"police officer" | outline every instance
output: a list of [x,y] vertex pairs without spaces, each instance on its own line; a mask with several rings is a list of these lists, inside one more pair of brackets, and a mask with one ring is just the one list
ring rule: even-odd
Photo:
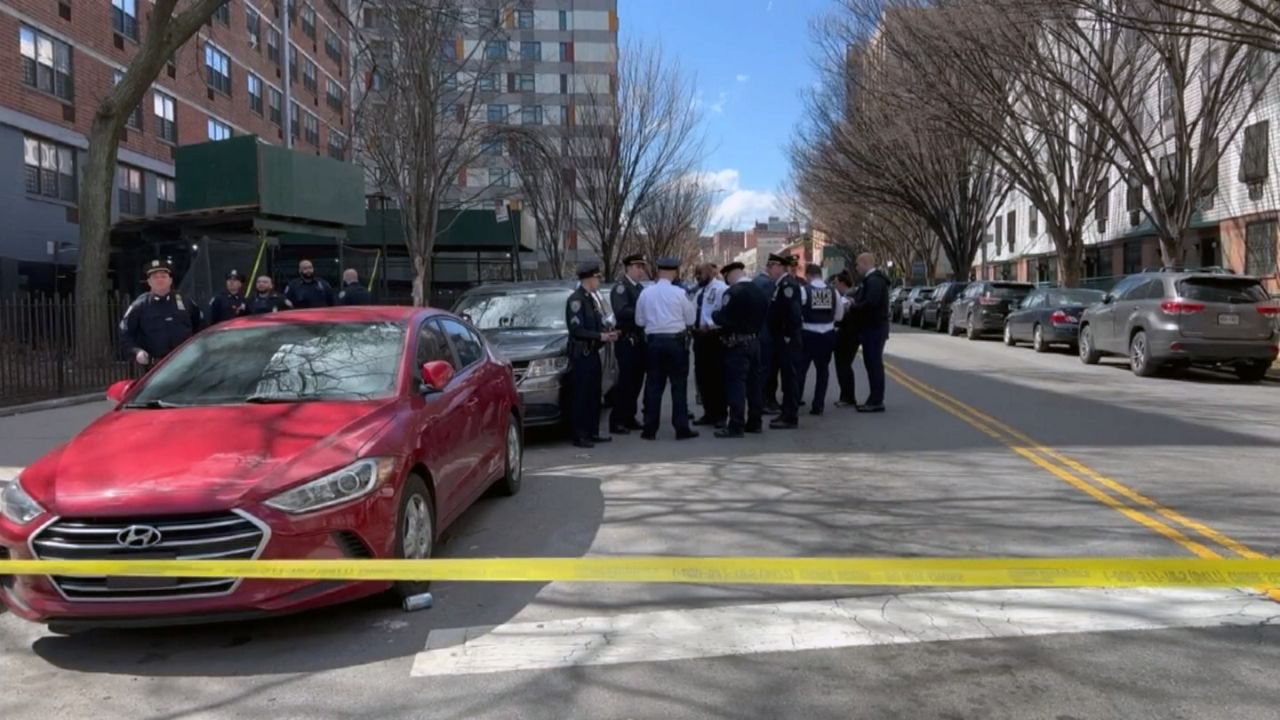
[[836,289],[838,301],[845,309],[836,323],[836,334],[834,355],[837,381],[839,386],[839,397],[836,407],[856,407],[856,381],[852,366],[860,345],[859,328],[856,313],[848,309],[852,301],[851,295],[854,291],[854,281],[849,271],[843,271],[833,277],[832,284]]
[[226,274],[225,283],[225,290],[219,293],[211,300],[208,319],[210,326],[246,314],[247,310],[243,290],[243,278],[237,270],[233,269]]
[[[778,415],[781,411],[777,400],[778,380],[778,368],[773,362],[774,358],[769,328],[767,322],[760,335],[763,380],[764,410],[764,415]],[[775,280],[769,273],[767,269],[755,275],[753,282],[765,295],[769,299],[773,298],[776,285]]]
[[759,334],[764,329],[769,300],[764,291],[747,276],[742,263],[734,262],[728,264],[721,270],[729,287],[722,296],[719,309],[713,313],[714,322],[721,328],[720,339],[724,346],[725,385],[729,416],[727,426],[714,434],[719,438],[741,438],[745,432],[756,433],[762,432],[763,392],[762,362]]
[[138,297],[128,308],[119,324],[122,345],[139,365],[147,366],[159,361],[179,345],[201,329],[202,316],[199,307],[172,290],[173,274],[172,264],[166,260],[154,260],[145,268],[149,291]]
[[611,303],[619,336],[615,349],[618,371],[609,426],[611,434],[624,435],[643,428],[636,419],[638,398],[644,383],[646,361],[645,357],[646,349],[644,331],[636,325],[635,316],[636,304],[643,288],[641,281],[648,278],[647,263],[644,255],[634,254],[623,259],[624,275],[613,287]]
[[247,303],[247,310],[249,315],[257,315],[278,312],[289,308],[288,301],[280,294],[275,292],[273,282],[269,275],[260,275],[255,282],[255,291]]
[[659,424],[663,394],[668,380],[672,389],[672,420],[677,440],[695,438],[699,434],[691,429],[687,401],[687,384],[689,368],[688,342],[688,328],[695,323],[695,307],[683,290],[673,284],[679,273],[679,262],[677,258],[665,257],[657,261],[659,276],[657,283],[642,292],[636,306],[636,324],[645,330],[647,347],[647,374],[645,384],[644,426],[641,438],[654,441]]
[[286,288],[284,295],[285,299],[289,301],[289,307],[296,309],[328,307],[333,305],[333,299],[330,287],[324,279],[316,277],[313,263],[306,258],[299,262],[299,276],[290,282]]
[[718,308],[728,285],[720,278],[717,266],[713,263],[703,263],[696,268],[697,287],[692,298],[696,310],[693,340],[694,367],[695,381],[703,408],[703,415],[693,424],[714,426],[719,429],[725,427],[727,415],[727,400],[725,396],[724,369],[724,346],[720,339],[721,330],[714,321],[713,314]]
[[805,289],[802,306],[802,343],[804,353],[798,378],[799,389],[802,396],[810,366],[814,368],[815,384],[810,407],[810,415],[823,415],[829,380],[830,365],[836,342],[836,322],[843,318],[843,303],[836,291],[823,280],[821,267],[810,263],[806,268],[807,285]]
[[343,272],[343,286],[338,295],[338,304],[347,306],[356,305],[373,305],[373,295],[360,283],[357,271],[351,267]]
[[798,427],[798,414],[799,392],[797,373],[803,358],[802,339],[802,317],[803,287],[790,269],[794,260],[790,256],[770,254],[766,267],[768,273],[775,283],[775,288],[768,312],[768,325],[772,349],[773,363],[778,369],[782,401],[779,415],[769,424],[772,429],[792,429]]
[[599,264],[592,262],[581,265],[578,270],[579,285],[569,297],[566,307],[566,320],[570,335],[570,392],[571,398],[570,417],[573,445],[589,449],[599,443],[609,442],[612,438],[599,435],[599,421],[603,379],[601,358],[599,351],[602,343],[615,341],[618,333],[606,329],[600,301],[596,295],[601,279]]
[[889,335],[889,304],[890,280],[876,265],[876,257],[870,253],[863,253],[856,259],[856,266],[863,279],[855,294],[851,307],[857,313],[863,357],[870,387],[869,396],[865,403],[856,407],[858,412],[884,412],[885,375],[883,361],[883,351]]

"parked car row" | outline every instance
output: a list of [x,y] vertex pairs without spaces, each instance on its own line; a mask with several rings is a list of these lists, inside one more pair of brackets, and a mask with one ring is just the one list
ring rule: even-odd
[[946,282],[934,287],[897,288],[891,296],[891,315],[896,322],[975,339],[999,333],[1009,347],[1028,342],[1036,352],[1046,352],[1055,345],[1069,347],[1086,364],[1095,364],[1106,355],[1126,356],[1135,375],[1147,377],[1168,369],[1200,367],[1234,372],[1241,380],[1254,383],[1264,378],[1280,350],[1280,303],[1271,297],[1258,279],[1211,270],[1162,269],[1129,275],[1107,292],[1085,289],[1039,288],[1029,283],[1004,281]]

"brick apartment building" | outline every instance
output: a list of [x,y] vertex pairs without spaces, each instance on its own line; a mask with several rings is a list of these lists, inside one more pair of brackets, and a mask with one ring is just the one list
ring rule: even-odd
[[[0,295],[21,291],[49,291],[54,287],[55,255],[63,276],[61,288],[68,288],[78,240],[78,186],[94,109],[131,59],[138,38],[145,36],[149,3],[142,0],[3,0],[0,4],[0,242]],[[134,113],[120,147],[112,218],[150,215],[171,210],[176,198],[173,158],[175,146],[250,134],[270,143],[285,144],[283,5],[259,0],[230,0],[175,56]],[[297,2],[290,32],[293,148],[347,160],[350,131],[350,69],[344,0]]]

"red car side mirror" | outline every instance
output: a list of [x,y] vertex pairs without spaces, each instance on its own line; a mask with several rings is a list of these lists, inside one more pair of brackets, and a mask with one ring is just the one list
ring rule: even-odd
[[106,398],[111,401],[118,403],[124,399],[134,382],[133,380],[120,380],[109,386],[106,391]]
[[423,383],[423,391],[429,393],[442,391],[454,375],[454,371],[450,363],[438,360],[425,363],[421,369],[421,379]]

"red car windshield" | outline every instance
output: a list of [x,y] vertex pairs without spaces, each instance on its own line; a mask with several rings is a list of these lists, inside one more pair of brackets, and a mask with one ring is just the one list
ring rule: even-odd
[[159,407],[228,404],[251,402],[293,402],[311,400],[354,400],[386,397],[395,391],[404,344],[405,326],[397,322],[353,322],[349,323],[284,323],[223,330],[202,334],[182,348],[151,375],[129,402],[129,407]]

